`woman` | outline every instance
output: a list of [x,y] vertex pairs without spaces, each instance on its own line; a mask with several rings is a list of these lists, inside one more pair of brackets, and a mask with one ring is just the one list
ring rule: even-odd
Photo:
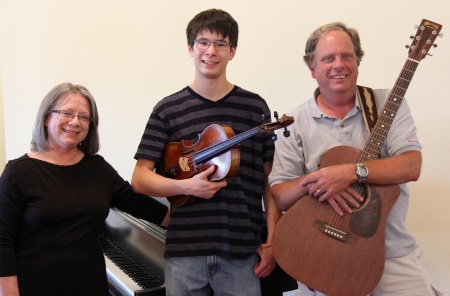
[[17,159],[9,161],[0,179],[0,295],[96,295],[108,295],[108,289],[104,258],[98,238],[102,225],[112,207],[157,224],[168,225],[168,210],[166,206],[146,196],[134,193],[129,183],[120,177],[113,167],[99,155],[98,114],[95,102],[89,91],[82,86],[63,83],[52,89],[42,102],[38,112],[33,132],[30,152]]

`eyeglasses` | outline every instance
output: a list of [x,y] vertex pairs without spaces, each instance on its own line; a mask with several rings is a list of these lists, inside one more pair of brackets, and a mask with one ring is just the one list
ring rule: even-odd
[[208,40],[195,40],[194,42],[199,49],[208,49],[212,43],[213,44],[214,44],[216,50],[220,51],[224,51],[229,50],[229,49],[232,44],[225,41],[217,41],[213,42]]
[[85,115],[77,115],[74,113],[69,111],[63,110],[52,110],[51,113],[57,113],[61,116],[68,119],[72,119],[76,117],[78,117],[78,120],[81,122],[85,123],[89,123],[92,121],[92,117]]

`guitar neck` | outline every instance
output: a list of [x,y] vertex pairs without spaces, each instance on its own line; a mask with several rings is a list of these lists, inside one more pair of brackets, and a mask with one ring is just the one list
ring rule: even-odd
[[379,154],[382,146],[386,138],[393,121],[400,107],[413,76],[418,66],[418,61],[407,59],[403,68],[394,86],[391,91],[385,104],[382,109],[377,122],[367,142],[359,159],[359,162],[363,162],[367,160],[379,158]]

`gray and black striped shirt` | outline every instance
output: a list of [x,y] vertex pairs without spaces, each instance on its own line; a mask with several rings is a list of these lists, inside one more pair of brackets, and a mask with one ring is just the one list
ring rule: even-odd
[[[264,222],[262,207],[262,200],[264,185],[264,162],[273,160],[274,147],[270,133],[260,133],[240,143],[240,164],[238,174],[227,180],[228,186],[223,188],[210,200],[197,199],[192,205],[173,207],[170,224],[167,231],[165,257],[200,256],[216,255],[238,259],[245,258],[254,253],[261,242],[260,233]],[[267,103],[258,95],[235,86],[232,91],[223,98],[216,102],[205,99],[188,87],[163,99],[153,108],[134,159],[142,158],[154,161],[158,167],[162,154],[167,143],[190,139],[194,145],[205,128],[214,123],[225,124],[231,127],[236,135],[271,121],[271,115]]]

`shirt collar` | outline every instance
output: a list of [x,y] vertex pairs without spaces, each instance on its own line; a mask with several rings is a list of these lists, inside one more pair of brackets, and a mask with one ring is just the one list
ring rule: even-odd
[[[322,112],[317,103],[317,102],[316,98],[320,95],[320,91],[319,87],[317,87],[314,92],[314,96],[313,97],[310,101],[310,111],[311,115],[315,118],[319,118],[323,116],[329,117],[324,113]],[[353,110],[355,110],[355,107],[358,111],[362,110],[360,105],[359,94],[360,93],[356,92],[355,99],[355,106]],[[356,111],[350,111],[349,115],[351,115]]]

